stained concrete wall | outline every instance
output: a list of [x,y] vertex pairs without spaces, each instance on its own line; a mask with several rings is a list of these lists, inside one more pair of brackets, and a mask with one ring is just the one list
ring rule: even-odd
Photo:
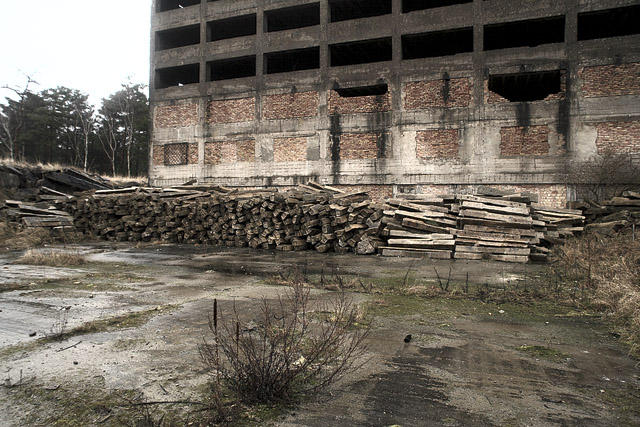
[[[202,1],[199,5],[153,14],[151,97],[153,121],[150,179],[154,185],[171,185],[190,180],[245,187],[287,186],[312,179],[324,184],[360,186],[379,189],[381,193],[471,191],[475,185],[493,185],[532,191],[559,206],[566,201],[565,173],[569,162],[588,159],[605,149],[640,155],[638,129],[640,125],[640,35],[578,41],[578,13],[640,4],[636,1],[596,0],[534,1],[476,0],[468,3],[402,14],[402,0],[392,0],[392,13],[382,16],[329,23],[329,2],[320,0],[320,25],[277,32],[265,32],[264,12],[318,1],[272,0]],[[564,16],[564,42],[484,51],[484,30],[488,24]],[[473,51],[434,58],[403,60],[402,35],[473,27]],[[560,91],[535,102],[511,102],[488,89],[488,76],[543,72],[560,71],[562,80]],[[331,67],[330,44],[391,37],[392,61]],[[319,46],[319,68],[276,74],[265,74],[264,54]],[[207,22],[256,13],[256,34],[208,43]],[[210,81],[211,61],[255,55],[256,76]],[[155,36],[158,31],[196,24],[200,25],[200,44],[155,52]],[[198,83],[156,89],[156,71],[191,64],[199,65]],[[343,98],[336,90],[378,85],[388,85],[388,93]],[[184,164],[177,164],[165,155],[169,144],[187,144]]]

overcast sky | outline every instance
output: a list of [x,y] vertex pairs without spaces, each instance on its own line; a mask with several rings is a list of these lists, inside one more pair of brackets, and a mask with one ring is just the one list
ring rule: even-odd
[[[116,91],[130,78],[132,82],[148,84],[149,74],[149,40],[151,0],[12,0],[3,2],[0,11],[0,39],[2,44],[0,62],[0,86],[6,85],[23,87],[26,81],[23,73],[32,76],[40,85],[32,88],[36,91],[61,86],[77,89],[90,95],[90,101],[94,104],[99,104],[101,99]],[[0,103],[9,94],[5,91],[0,90]]]

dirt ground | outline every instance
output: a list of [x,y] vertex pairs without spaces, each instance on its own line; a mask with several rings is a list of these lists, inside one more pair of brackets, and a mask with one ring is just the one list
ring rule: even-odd
[[[569,297],[560,291],[548,266],[479,262],[448,262],[308,253],[294,253],[162,245],[139,246],[97,244],[64,248],[84,256],[89,262],[77,268],[28,266],[17,263],[20,252],[0,253],[0,426],[49,425],[148,425],[164,416],[165,425],[197,425],[202,416],[198,406],[174,404],[146,405],[152,402],[204,401],[209,380],[196,348],[208,334],[207,315],[216,297],[224,310],[234,303],[245,313],[258,313],[261,298],[276,298],[284,289],[268,279],[297,265],[312,279],[339,277],[363,284],[355,286],[352,298],[373,316],[366,365],[311,401],[289,408],[256,407],[234,422],[238,425],[313,426],[640,426],[640,368],[603,319],[570,306],[552,303],[554,292],[559,300]],[[447,286],[465,297],[423,296],[429,289]],[[510,295],[546,295],[545,301],[531,303]],[[317,289],[313,294],[315,299],[331,298],[332,291]],[[482,298],[491,289],[494,303]]]

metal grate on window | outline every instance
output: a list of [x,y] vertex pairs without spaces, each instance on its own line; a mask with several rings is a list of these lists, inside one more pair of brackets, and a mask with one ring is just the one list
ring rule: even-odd
[[188,144],[184,143],[178,144],[170,144],[164,146],[164,165],[183,165],[188,163]]

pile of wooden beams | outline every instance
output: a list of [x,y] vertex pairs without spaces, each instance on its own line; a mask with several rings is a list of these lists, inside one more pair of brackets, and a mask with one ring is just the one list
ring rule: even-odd
[[145,241],[160,240],[178,243],[203,244],[275,249],[284,251],[313,249],[322,252],[333,251],[340,252],[375,253],[382,241],[378,236],[383,215],[382,207],[376,206],[364,192],[346,193],[334,188],[310,184],[282,192],[268,190],[234,191],[220,187],[185,187],[161,190],[140,188],[98,191],[93,196],[76,198],[61,205],[74,216],[76,226],[86,233],[106,240],[123,241]]
[[69,213],[54,208],[45,203],[43,204],[30,204],[18,201],[6,200],[0,209],[5,220],[18,224],[23,227],[37,227],[46,228],[58,232],[76,232],[75,228],[73,218]]
[[381,248],[382,255],[393,256],[426,256],[439,259],[488,259],[511,262],[543,261],[547,259],[552,245],[578,231],[582,231],[585,217],[577,210],[550,208],[538,204],[534,196],[526,194],[501,194],[493,190],[480,195],[446,195],[435,197],[414,195],[388,200],[385,209],[383,236],[388,239],[386,245]]
[[622,195],[603,202],[586,201],[573,204],[575,208],[582,209],[588,223],[586,229],[590,230],[608,232],[617,232],[640,224],[640,192],[630,191],[625,191]]

